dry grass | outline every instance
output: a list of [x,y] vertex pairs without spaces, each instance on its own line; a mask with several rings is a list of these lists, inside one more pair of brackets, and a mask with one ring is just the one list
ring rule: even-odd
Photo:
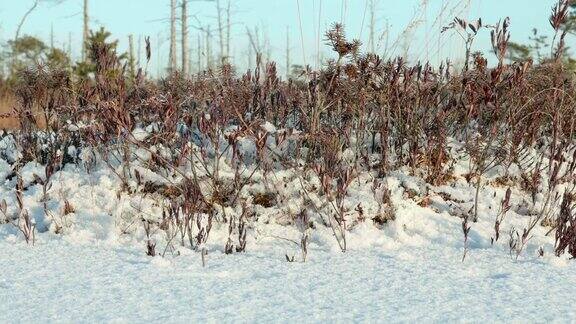
[[[15,100],[10,97],[6,96],[4,97],[0,97],[0,115],[10,114],[15,103]],[[15,117],[0,117],[0,129],[14,129],[18,128],[18,119]]]
[[[17,100],[11,95],[7,95],[3,96],[0,96],[0,129],[9,130],[17,130],[20,126],[19,117],[13,114],[13,110],[18,104]],[[41,129],[44,129],[46,124],[43,119],[39,109],[34,109],[34,118],[39,121],[37,126]],[[11,115],[7,117],[6,115]]]

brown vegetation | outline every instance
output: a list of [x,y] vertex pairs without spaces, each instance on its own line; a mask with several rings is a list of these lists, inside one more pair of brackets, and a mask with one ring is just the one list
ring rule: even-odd
[[[232,165],[240,165],[243,160],[238,148],[238,138],[250,138],[256,145],[255,165],[265,174],[275,167],[297,167],[320,178],[320,191],[331,211],[325,214],[316,208],[332,231],[342,251],[346,251],[348,222],[344,215],[344,201],[350,184],[361,171],[373,171],[381,176],[402,166],[436,186],[453,178],[448,141],[450,137],[460,142],[471,162],[468,180],[479,192],[487,172],[498,167],[506,178],[512,165],[518,166],[525,182],[525,190],[545,194],[545,204],[522,232],[511,233],[510,248],[519,254],[529,238],[531,230],[556,210],[550,207],[558,202],[556,188],[561,184],[574,183],[574,130],[576,119],[576,83],[572,72],[563,65],[560,53],[565,50],[562,33],[550,58],[540,63],[525,62],[507,63],[505,57],[509,36],[508,19],[492,27],[457,19],[446,30],[453,28],[466,34],[466,63],[463,70],[456,72],[448,61],[437,68],[421,63],[411,65],[402,58],[384,59],[374,54],[360,54],[360,42],[345,38],[343,26],[336,24],[326,34],[327,42],[338,56],[319,71],[306,70],[300,77],[282,81],[273,62],[262,64],[259,55],[256,69],[238,75],[229,63],[186,79],[176,72],[160,82],[147,81],[141,72],[132,78],[111,46],[104,43],[91,43],[88,49],[95,70],[89,77],[79,78],[61,70],[39,69],[22,73],[13,91],[15,97],[4,105],[13,105],[18,118],[19,131],[13,134],[22,152],[21,160],[12,162],[16,171],[25,162],[33,160],[59,168],[67,159],[58,161],[57,150],[66,151],[67,146],[92,147],[109,163],[120,155],[123,171],[117,173],[126,191],[130,190],[129,180],[140,182],[140,175],[131,168],[135,148],[150,152],[147,168],[160,174],[179,175],[161,223],[144,222],[147,234],[157,227],[171,238],[188,239],[191,247],[202,250],[214,222],[222,222],[230,227],[230,238],[226,245],[226,252],[245,250],[246,225],[251,213],[243,209],[241,217],[227,216],[224,208],[239,205],[240,190],[252,179],[238,166],[234,181],[226,181],[220,176],[219,164],[226,150],[233,151]],[[473,40],[485,29],[490,30],[497,64],[490,68],[485,57],[472,51]],[[562,213],[558,235],[570,235],[570,239],[557,238],[573,252],[573,225],[567,206]],[[478,193],[475,208],[463,216],[462,226],[466,245],[471,224],[478,220]],[[284,154],[271,151],[266,143],[273,136],[277,144],[290,140],[292,149]],[[303,229],[302,249],[305,256],[308,236],[307,211],[303,210],[297,220]],[[197,173],[200,169],[207,172],[211,190],[207,193],[201,190]],[[149,138],[139,139],[133,135],[135,128],[155,125]],[[505,200],[495,226],[496,241],[508,206]],[[268,121],[283,130],[272,135],[261,126]],[[554,26],[561,25],[562,13],[554,11],[551,20]],[[259,196],[257,204],[267,204],[272,198],[268,194]],[[155,243],[148,240],[147,254],[155,255]],[[56,135],[49,138],[38,136],[42,122],[44,131]],[[353,152],[353,162],[343,158],[344,150]],[[232,244],[232,233],[238,233],[238,245]],[[159,146],[166,150],[158,154]]]

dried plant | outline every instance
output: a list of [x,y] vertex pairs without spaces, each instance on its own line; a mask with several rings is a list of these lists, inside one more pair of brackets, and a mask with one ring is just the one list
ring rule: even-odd
[[555,253],[558,257],[566,252],[570,254],[571,258],[576,258],[576,215],[574,212],[574,195],[569,192],[565,192],[563,198],[560,208],[560,211],[557,220],[555,238]]
[[504,220],[506,213],[510,210],[510,206],[511,190],[509,187],[506,192],[504,197],[501,202],[499,211],[496,217],[496,219],[494,225],[495,236],[491,239],[491,243],[497,242],[500,236],[500,227]]
[[[111,44],[95,42],[86,47],[94,71],[83,76],[40,66],[21,71],[16,84],[9,90],[17,100],[13,114],[19,120],[19,129],[11,134],[21,158],[13,160],[18,217],[7,217],[7,207],[0,208],[6,219],[16,224],[28,242],[34,242],[35,225],[24,205],[24,189],[18,169],[31,160],[45,165],[46,178],[38,177],[33,185],[41,185],[45,215],[52,218],[49,208],[51,177],[67,163],[80,163],[69,148],[81,148],[91,152],[91,158],[82,159],[88,172],[102,161],[122,184],[121,194],[152,196],[163,209],[163,215],[155,215],[158,220],[143,220],[148,255],[164,254],[179,244],[200,252],[205,265],[211,229],[217,224],[228,228],[227,242],[221,242],[226,253],[245,251],[248,231],[255,219],[245,190],[258,178],[267,187],[281,169],[294,169],[307,207],[291,219],[301,234],[298,244],[303,260],[307,260],[312,223],[330,228],[342,252],[348,250],[347,234],[349,229],[370,218],[380,227],[395,217],[389,190],[378,181],[392,171],[404,168],[433,186],[448,184],[459,176],[453,171],[457,161],[451,141],[462,143],[464,157],[471,162],[467,179],[475,189],[474,206],[462,219],[465,260],[472,223],[478,220],[482,189],[490,171],[497,170],[503,178],[532,196],[535,212],[524,231],[510,231],[510,248],[518,257],[535,227],[552,217],[559,204],[562,212],[557,225],[557,252],[571,249],[570,198],[559,194],[559,188],[573,180],[576,163],[576,151],[573,146],[576,102],[572,94],[576,91],[575,78],[559,58],[566,51],[564,25],[569,1],[558,1],[549,20],[555,34],[551,59],[540,62],[507,63],[511,20],[507,18],[490,27],[479,19],[470,23],[458,17],[442,31],[453,30],[464,39],[465,61],[459,74],[448,60],[436,68],[429,63],[410,63],[404,58],[383,58],[373,54],[362,54],[359,40],[348,40],[343,25],[335,24],[325,33],[327,45],[333,50],[335,59],[327,60],[319,70],[304,67],[301,76],[285,81],[278,76],[277,66],[258,55],[255,69],[240,74],[229,62],[190,77],[174,73],[159,81],[149,80],[141,70],[136,77],[128,73],[124,59]],[[373,192],[379,206],[378,215],[369,215],[361,204],[350,204],[349,188],[363,173],[375,175]],[[474,44],[486,29],[490,31],[493,51],[498,63],[491,67],[487,58],[474,51]],[[510,207],[510,188],[502,201],[494,225],[494,243],[500,238],[501,226]],[[167,241],[163,253],[157,253],[154,236],[163,233]],[[149,170],[163,180],[158,183],[147,179],[141,169]],[[146,59],[151,57],[150,41],[146,38]],[[509,172],[516,166],[521,170],[519,179]],[[254,152],[244,152],[245,145],[254,146]],[[277,126],[276,133],[262,125]],[[64,200],[65,215],[71,211]],[[228,213],[240,205],[241,212]],[[273,206],[277,199],[268,199]]]

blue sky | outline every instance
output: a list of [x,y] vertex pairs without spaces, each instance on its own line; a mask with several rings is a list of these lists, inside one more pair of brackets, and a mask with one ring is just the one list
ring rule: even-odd
[[[553,0],[377,0],[376,16],[377,52],[391,54],[403,54],[406,50],[411,61],[429,59],[436,64],[440,58],[449,58],[457,62],[463,55],[462,41],[453,33],[440,34],[441,25],[447,25],[455,15],[471,19],[482,17],[485,23],[494,23],[508,15],[512,22],[512,40],[523,42],[527,40],[534,26],[545,33],[551,33],[547,19]],[[248,40],[245,29],[258,26],[262,38],[269,38],[271,58],[279,62],[280,71],[284,69],[287,28],[289,31],[292,62],[316,65],[318,25],[323,32],[332,22],[343,20],[350,37],[361,38],[364,44],[368,44],[369,28],[369,14],[365,15],[367,0],[232,0],[232,52],[235,61],[241,66],[247,66]],[[136,37],[149,35],[152,40],[153,56],[151,72],[161,71],[167,61],[169,27],[167,19],[169,15],[169,0],[90,0],[91,28],[106,27],[119,40],[121,49],[126,49],[129,33]],[[45,0],[31,16],[23,27],[22,33],[38,36],[48,42],[50,38],[50,30],[53,25],[57,46],[65,46],[71,34],[73,54],[77,57],[79,53],[82,23],[82,0],[66,0],[57,6]],[[5,40],[13,36],[19,20],[34,0],[2,0],[0,4],[0,39]],[[199,19],[191,19],[191,25],[197,25],[197,21],[216,29],[216,17],[215,2],[191,1],[190,13]],[[486,51],[489,47],[489,33],[485,32],[479,36],[476,49]],[[298,3],[300,8],[304,41],[301,41],[299,24]],[[196,31],[191,29],[191,47],[196,47]],[[329,55],[329,51],[324,45],[321,49],[322,57]],[[218,52],[218,46],[215,39],[213,51]],[[406,32],[408,25],[413,26]]]

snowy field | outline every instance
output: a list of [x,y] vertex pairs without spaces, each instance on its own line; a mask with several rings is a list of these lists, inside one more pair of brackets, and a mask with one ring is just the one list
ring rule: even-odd
[[[207,240],[192,246],[186,241],[207,227],[200,213],[194,235],[183,235],[181,241],[176,227],[162,221],[168,199],[158,193],[173,175],[161,177],[146,168],[147,164],[136,159],[132,163],[130,189],[123,191],[117,175],[122,172],[122,164],[106,165],[96,160],[88,163],[86,150],[79,152],[69,149],[80,160],[69,164],[46,179],[46,167],[30,161],[20,168],[22,195],[20,202],[10,163],[0,159],[0,198],[5,201],[4,222],[0,227],[0,323],[61,322],[330,322],[437,322],[454,321],[477,322],[576,322],[576,262],[567,254],[555,256],[555,234],[546,226],[536,226],[524,244],[511,249],[509,244],[527,227],[546,199],[545,188],[532,197],[514,185],[503,185],[497,180],[500,170],[489,172],[479,193],[478,222],[470,222],[468,241],[464,243],[462,216],[474,208],[475,188],[464,178],[467,162],[463,157],[454,166],[454,179],[448,184],[433,186],[403,170],[397,170],[380,179],[374,172],[362,171],[351,181],[343,202],[346,220],[346,252],[342,252],[335,230],[327,224],[331,208],[320,191],[318,178],[302,170],[278,169],[265,174],[255,170],[239,193],[243,203],[228,207],[213,205],[223,214],[217,214]],[[219,219],[226,216],[240,224],[246,208],[251,211],[246,227],[246,252],[223,253],[226,242],[238,247],[242,229]],[[17,222],[25,209],[34,223],[34,244],[27,244]],[[494,225],[509,187],[511,196],[509,206],[502,219],[499,240],[494,240]],[[223,158],[221,173],[222,181],[232,180],[235,176]],[[296,215],[310,214],[310,226],[303,229]],[[305,263],[300,243],[303,236],[309,237]],[[256,199],[269,192],[274,192],[274,204]],[[556,199],[550,206],[551,214],[557,214],[560,201]],[[154,243],[156,256],[147,256],[147,245]],[[146,223],[159,225],[147,234],[144,228]],[[156,192],[145,192],[151,184],[158,186]],[[383,221],[382,214],[394,216]]]
[[203,269],[198,254],[191,253],[174,258],[152,258],[144,256],[140,250],[118,246],[77,245],[59,241],[40,242],[33,248],[4,240],[0,244],[2,252],[0,286],[0,322],[142,322],[146,321],[159,322],[294,322],[357,321],[362,322],[465,321],[574,322],[576,318],[574,304],[576,281],[576,264],[536,259],[513,261],[500,251],[489,249],[474,249],[465,263],[460,262],[460,249],[435,246],[394,249],[380,247],[365,251],[351,251],[344,253],[314,252],[307,264],[284,262],[282,254],[255,252],[230,256],[217,252],[210,253],[207,266]]

